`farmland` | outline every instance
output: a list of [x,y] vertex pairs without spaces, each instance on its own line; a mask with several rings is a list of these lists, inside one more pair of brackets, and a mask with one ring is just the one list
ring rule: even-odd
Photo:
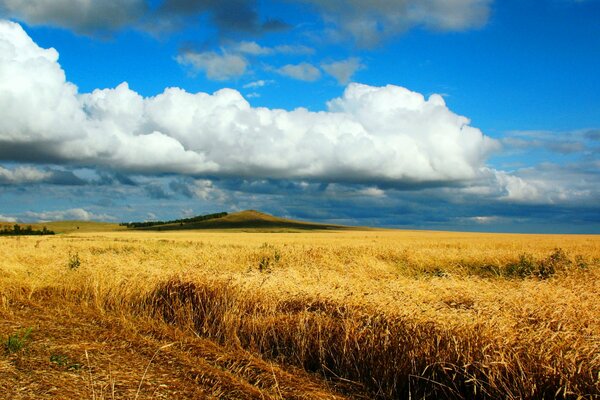
[[0,238],[0,336],[5,346],[0,351],[0,391],[12,398],[238,398],[408,398],[491,398],[594,397],[600,394],[600,240],[598,236],[521,235],[379,230],[260,232],[230,230],[140,231],[120,230],[107,224],[102,231],[87,228],[53,236]]

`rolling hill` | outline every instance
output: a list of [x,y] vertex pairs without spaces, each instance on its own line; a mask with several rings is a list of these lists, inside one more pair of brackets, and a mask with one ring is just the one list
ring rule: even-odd
[[323,224],[279,218],[271,215],[254,210],[243,211],[229,214],[219,218],[210,219],[203,221],[188,223],[179,223],[159,225],[150,227],[135,228],[135,230],[159,230],[157,231],[172,230],[219,229],[231,230],[264,230],[273,231],[282,230],[286,231],[325,230],[354,230],[358,228],[339,225]]

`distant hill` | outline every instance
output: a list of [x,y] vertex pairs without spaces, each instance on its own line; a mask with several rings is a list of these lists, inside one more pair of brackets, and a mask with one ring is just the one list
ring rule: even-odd
[[[62,233],[85,232],[103,232],[110,231],[125,230],[126,228],[114,223],[89,221],[68,220],[66,221],[42,222],[22,224],[24,223],[19,223],[23,228],[30,226],[35,230],[42,230],[45,228],[58,234]],[[6,228],[11,228],[16,224],[14,223],[0,222],[0,230]]]
[[307,222],[280,218],[254,210],[248,210],[229,214],[222,217],[209,219],[202,221],[187,223],[177,223],[160,225],[148,227],[136,228],[134,230],[180,230],[203,229],[231,229],[246,230],[250,229],[255,230],[307,230],[353,230],[358,228],[336,225]]

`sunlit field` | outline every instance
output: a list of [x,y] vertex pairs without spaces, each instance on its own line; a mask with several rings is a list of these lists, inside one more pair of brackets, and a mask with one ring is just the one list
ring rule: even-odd
[[376,230],[372,231],[264,233],[211,231],[159,232],[120,231],[108,232],[77,232],[49,237],[0,237],[0,388],[1,398],[94,398],[98,399],[203,398],[549,398],[599,397],[600,389],[600,237],[594,236],[508,235]]

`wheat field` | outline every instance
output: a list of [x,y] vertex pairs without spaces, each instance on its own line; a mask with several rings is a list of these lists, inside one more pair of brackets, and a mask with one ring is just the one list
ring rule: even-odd
[[374,230],[364,231],[270,233],[210,231],[196,232],[81,232],[45,237],[1,237],[0,244],[0,391],[7,399],[46,398],[139,399],[162,398],[329,398],[497,398],[520,399],[553,398],[600,398],[600,237],[589,235],[523,235]]

